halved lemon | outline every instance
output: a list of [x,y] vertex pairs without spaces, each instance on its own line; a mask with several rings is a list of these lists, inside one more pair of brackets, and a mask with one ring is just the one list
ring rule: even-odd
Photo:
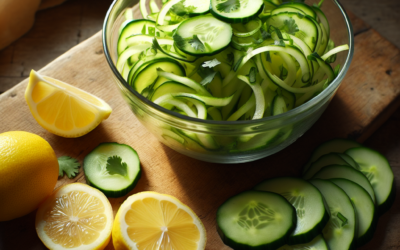
[[131,196],[122,204],[117,213],[113,227],[112,235],[114,248],[117,250],[127,249],[142,250],[152,249],[175,250],[201,250],[205,249],[206,241],[206,234],[205,229],[201,221],[193,211],[174,197],[167,195],[154,192],[141,192]]
[[98,190],[87,185],[79,183],[74,183],[63,186],[57,190],[40,205],[36,215],[36,229],[38,236],[48,249],[77,250],[100,250],[106,247],[110,240],[113,222],[113,213],[111,205],[105,195]]
[[67,138],[78,137],[86,134],[98,126],[103,120],[108,118],[112,110],[108,104],[99,98],[71,85],[49,77],[43,76],[33,70],[31,70],[29,81],[25,94],[25,98],[33,116],[40,125],[51,133]]

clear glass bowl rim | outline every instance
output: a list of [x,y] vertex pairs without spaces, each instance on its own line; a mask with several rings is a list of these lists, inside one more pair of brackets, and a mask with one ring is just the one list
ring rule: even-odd
[[338,7],[346,25],[349,39],[349,50],[344,65],[338,75],[327,88],[315,97],[304,104],[289,111],[275,116],[271,116],[256,120],[234,121],[221,121],[205,120],[186,116],[166,109],[152,102],[133,89],[125,80],[115,66],[111,57],[107,41],[107,27],[110,20],[110,16],[117,2],[126,0],[114,0],[108,10],[103,24],[102,37],[104,53],[107,61],[114,75],[122,85],[146,106],[148,106],[160,112],[168,115],[180,122],[190,122],[198,125],[233,126],[237,125],[242,126],[248,125],[255,126],[280,120],[289,120],[295,117],[299,114],[312,108],[317,105],[334,91],[338,88],[349,68],[354,52],[354,38],[352,25],[349,18],[342,5],[336,0],[331,0]]

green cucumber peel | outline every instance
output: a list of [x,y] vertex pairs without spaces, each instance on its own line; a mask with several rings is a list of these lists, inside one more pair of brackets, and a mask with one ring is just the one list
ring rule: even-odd
[[166,72],[161,69],[157,69],[157,71],[158,75],[164,77],[169,80],[180,82],[180,83],[185,85],[195,90],[200,94],[207,96],[211,96],[211,95],[201,84],[194,81],[189,78],[185,77],[178,76],[172,73]]
[[345,45],[337,46],[337,47],[332,49],[326,53],[322,56],[321,55],[321,59],[325,61],[331,57],[331,56],[340,52],[343,51],[349,50],[349,47],[346,43]]
[[265,101],[264,94],[262,90],[261,85],[258,83],[251,83],[251,79],[249,79],[249,77],[241,75],[239,75],[238,78],[243,81],[247,84],[252,88],[255,99],[256,107],[254,114],[252,119],[254,120],[256,119],[260,119],[263,117],[265,109]]

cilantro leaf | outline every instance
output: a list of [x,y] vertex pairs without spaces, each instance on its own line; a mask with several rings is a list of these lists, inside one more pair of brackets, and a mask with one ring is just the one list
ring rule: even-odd
[[152,48],[155,52],[156,55],[159,49],[161,52],[162,50],[156,38],[153,39]]
[[74,178],[79,171],[80,164],[79,164],[78,160],[68,156],[62,156],[58,158],[59,168],[59,177],[63,177],[64,173],[71,179]]
[[200,83],[201,84],[204,86],[210,83],[214,80],[215,77],[218,72],[214,72],[210,74],[205,77]]
[[124,162],[122,162],[122,158],[116,155],[114,156],[108,157],[107,162],[106,168],[108,173],[111,175],[113,175],[117,174],[125,177],[127,174],[127,164]]
[[218,72],[216,72],[210,68],[208,68],[200,67],[198,71],[196,72],[204,79],[199,83],[204,86],[212,82],[214,78]]
[[186,44],[185,39],[180,36],[181,35],[176,34],[175,33],[173,37],[175,44],[176,44],[178,48],[184,48]]
[[280,40],[284,39],[282,34],[280,30],[276,27],[274,26],[270,26],[276,34]]
[[284,20],[284,28],[288,34],[294,35],[295,33],[299,31],[298,25],[296,23],[294,19],[291,18],[289,19]]
[[256,40],[255,38],[252,38],[254,43],[257,44],[261,44],[261,43],[265,41],[261,38]]
[[207,67],[212,68],[222,63],[217,59],[215,57],[214,59],[209,61],[205,61],[202,65],[202,67]]
[[240,1],[238,0],[227,0],[227,1],[220,3],[216,5],[217,10],[221,12],[229,13],[236,10],[240,8]]
[[203,52],[205,51],[205,47],[201,40],[199,39],[197,35],[193,35],[193,39],[191,39],[187,42],[196,50],[199,50]]
[[193,13],[196,9],[196,7],[194,6],[185,6],[184,4],[185,0],[182,0],[171,7],[170,11],[174,12],[176,15],[181,16],[188,15],[186,14]]
[[307,59],[311,61],[311,60],[316,61],[317,61],[316,58],[318,58],[322,60],[318,53],[317,52],[313,52],[313,53],[307,56]]
[[[186,9],[186,11],[188,14],[191,13],[196,12],[194,11],[198,8],[192,5],[186,5],[184,4],[184,5]],[[182,1],[184,3],[185,1],[186,0]]]
[[271,38],[271,34],[267,32],[267,31],[262,28],[260,29],[261,31],[261,35],[263,40],[265,40]]

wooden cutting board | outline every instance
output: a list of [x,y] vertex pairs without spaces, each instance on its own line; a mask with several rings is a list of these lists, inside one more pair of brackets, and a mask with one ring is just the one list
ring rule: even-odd
[[[229,197],[252,187],[259,182],[265,179],[278,176],[298,176],[303,165],[315,147],[323,141],[337,137],[352,138],[362,142],[372,134],[392,113],[400,105],[400,51],[359,19],[350,13],[355,33],[355,52],[353,62],[342,85],[326,111],[319,120],[303,137],[284,150],[270,157],[246,164],[226,165],[202,162],[179,154],[158,142],[136,119],[120,95],[107,64],[103,52],[100,32],[91,38],[70,50],[42,69],[40,73],[69,83],[96,95],[108,102],[113,109],[112,115],[92,132],[80,138],[72,139],[62,138],[51,134],[39,126],[31,115],[24,99],[24,92],[28,81],[26,80],[0,96],[0,132],[15,130],[29,131],[45,138],[52,146],[58,156],[68,155],[77,158],[81,162],[86,155],[100,143],[112,141],[129,144],[138,151],[142,163],[143,175],[137,186],[130,194],[149,190],[173,195],[192,208],[198,215],[206,227],[208,239],[207,249],[214,250],[230,249],[222,243],[217,233],[215,217],[217,208]],[[0,249],[46,249],[35,234],[34,223],[35,212],[23,217],[7,222],[0,222]],[[76,178],[71,180],[65,177],[59,179],[56,187],[74,182],[86,182],[81,169]],[[115,213],[126,197],[110,200]],[[397,228],[382,228],[378,231],[396,234]],[[113,249],[111,242],[106,249]],[[396,179],[400,177],[397,170]]]

